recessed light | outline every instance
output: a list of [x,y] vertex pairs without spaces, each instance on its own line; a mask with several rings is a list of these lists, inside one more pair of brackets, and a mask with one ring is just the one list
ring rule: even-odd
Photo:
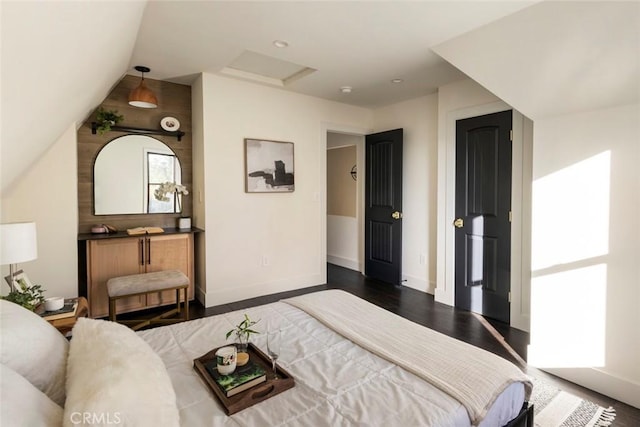
[[343,93],[351,93],[352,91],[352,87],[348,86],[344,86],[340,88],[340,91]]
[[403,83],[404,81],[403,79],[397,78],[390,81],[395,84]]
[[279,48],[285,48],[289,46],[288,42],[281,40],[275,40],[274,42],[273,40],[273,45]]

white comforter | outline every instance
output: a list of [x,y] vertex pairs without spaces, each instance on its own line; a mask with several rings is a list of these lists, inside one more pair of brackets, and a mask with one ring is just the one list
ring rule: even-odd
[[[367,351],[328,328],[306,313],[284,302],[275,303],[155,329],[139,332],[140,336],[159,354],[166,366],[176,392],[182,425],[191,427],[204,426],[444,426],[471,426],[467,412],[462,404],[415,375]],[[278,362],[294,376],[296,383],[294,388],[231,416],[226,416],[221,405],[193,369],[193,361],[215,347],[225,345],[225,333],[241,321],[244,312],[254,319],[260,319],[257,330],[266,331],[267,326],[281,328],[283,336],[282,353]],[[484,427],[504,425],[518,413],[524,400],[524,385],[516,383],[507,388],[500,396],[480,425]],[[266,350],[266,341],[263,334],[252,340],[261,349]]]

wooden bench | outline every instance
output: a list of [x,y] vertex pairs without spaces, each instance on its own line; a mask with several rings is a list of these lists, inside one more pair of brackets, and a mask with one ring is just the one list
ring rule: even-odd
[[[190,282],[187,276],[179,270],[168,270],[149,273],[145,273],[112,278],[107,281],[107,291],[109,299],[109,319],[112,321],[127,324],[133,324],[132,329],[137,330],[143,327],[156,323],[170,323],[189,320],[189,311],[188,290]],[[176,307],[168,311],[154,317],[147,319],[130,319],[117,321],[116,316],[116,302],[120,299],[130,297],[150,294],[170,290],[176,290]],[[184,300],[184,313],[182,317],[169,319],[167,317],[182,313],[180,301],[180,291],[183,290]]]

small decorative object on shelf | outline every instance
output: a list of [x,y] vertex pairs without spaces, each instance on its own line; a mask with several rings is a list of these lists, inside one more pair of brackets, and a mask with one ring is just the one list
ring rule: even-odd
[[160,227],[150,226],[146,226],[148,227],[139,227],[128,229],[126,230],[128,235],[138,235],[155,234],[164,233],[164,229]]
[[178,131],[180,127],[180,123],[176,118],[172,117],[165,117],[161,120],[160,124],[162,128],[166,131]]
[[178,219],[178,228],[181,229],[191,229],[191,218],[189,217],[182,217]]
[[106,224],[96,224],[92,226],[91,231],[94,234],[104,234],[117,233],[117,228],[113,226]]
[[99,135],[102,135],[106,132],[111,131],[112,127],[116,125],[124,119],[124,116],[119,114],[117,110],[110,110],[108,111],[100,107],[97,112],[97,118],[96,116],[97,124],[96,129]]
[[243,321],[234,328],[226,333],[226,340],[233,334],[235,334],[237,341],[236,345],[238,349],[237,362],[238,367],[246,364],[249,360],[248,345],[252,334],[258,334],[261,333],[251,328],[260,321],[252,321],[245,313]]

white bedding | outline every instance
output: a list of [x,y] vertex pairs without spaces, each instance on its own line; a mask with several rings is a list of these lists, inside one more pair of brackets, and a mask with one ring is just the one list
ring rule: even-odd
[[[190,427],[203,426],[390,426],[397,425],[428,426],[470,426],[466,409],[458,402],[413,374],[363,349],[325,326],[304,312],[284,302],[279,302],[137,333],[159,354],[167,368],[176,393],[181,425]],[[294,376],[296,383],[294,388],[231,416],[226,416],[221,405],[193,369],[193,361],[215,347],[225,345],[225,333],[241,320],[244,313],[260,321],[257,326],[259,331],[266,331],[268,324],[281,328],[283,336],[282,353],[278,362]],[[480,425],[484,427],[504,425],[518,414],[524,400],[524,385],[516,382],[503,392]],[[266,338],[262,335],[253,339],[254,344],[266,351]]]

